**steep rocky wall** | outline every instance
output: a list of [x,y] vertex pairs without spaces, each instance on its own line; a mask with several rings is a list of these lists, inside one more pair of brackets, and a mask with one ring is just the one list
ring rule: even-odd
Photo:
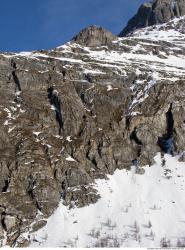
[[29,233],[42,227],[46,222],[46,218],[52,214],[61,199],[71,208],[75,206],[81,207],[97,201],[99,194],[92,184],[96,178],[107,178],[107,174],[111,174],[117,169],[125,168],[129,170],[132,164],[139,166],[138,174],[144,174],[144,165],[152,164],[153,157],[158,151],[174,154],[184,151],[185,141],[184,101],[185,91],[185,67],[183,63],[185,52],[182,41],[174,36],[175,42],[157,41],[131,37],[118,39],[105,30],[93,26],[80,33],[73,41],[53,50],[19,54],[5,53],[0,55],[0,167],[1,171],[0,182],[0,245],[25,246],[29,244]]
[[185,15],[185,0],[158,0],[151,2],[142,4],[138,11],[138,13],[130,20],[129,21],[127,25],[121,32],[119,36],[123,36],[127,35],[137,29],[138,29],[157,24],[161,24],[167,22],[176,17],[179,17]]
[[[137,115],[131,116],[130,104],[134,97],[128,86],[120,85],[111,91],[107,91],[107,86],[100,83],[94,84],[86,81],[78,82],[66,80],[63,75],[53,71],[53,61],[48,65],[45,61],[41,61],[22,58],[7,58],[1,57],[0,65],[1,69],[0,82],[1,87],[0,96],[0,128],[1,137],[0,150],[1,156],[0,160],[1,172],[0,184],[1,190],[0,198],[1,216],[1,239],[6,232],[8,245],[21,244],[17,239],[21,233],[35,221],[31,228],[37,228],[45,224],[44,220],[35,220],[41,213],[45,218],[53,212],[61,198],[65,199],[65,204],[81,206],[94,202],[98,199],[98,194],[90,185],[95,178],[106,178],[106,174],[112,174],[116,168],[129,168],[136,159],[141,165],[150,164],[155,153],[160,150],[157,140],[167,132],[166,114],[171,104],[174,122],[174,132],[175,152],[183,150],[185,144],[184,139],[184,123],[183,119],[184,109],[184,81],[178,81],[172,86],[163,80],[156,86],[150,90],[150,98],[132,108],[132,112],[137,111]],[[55,108],[48,96],[48,90],[51,86],[60,103],[63,125],[59,133],[59,124],[56,118]],[[47,69],[45,73],[41,72]]]

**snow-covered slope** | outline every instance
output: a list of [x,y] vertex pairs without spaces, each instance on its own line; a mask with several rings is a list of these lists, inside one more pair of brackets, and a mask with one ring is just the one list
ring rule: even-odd
[[22,58],[35,60],[35,62],[40,61],[54,60],[63,62],[67,71],[73,68],[77,68],[76,72],[80,77],[69,79],[74,81],[80,78],[83,80],[84,76],[88,74],[95,77],[101,75],[101,79],[107,81],[106,74],[108,71],[110,76],[110,69],[114,75],[115,79],[126,77],[135,70],[138,70],[149,73],[154,71],[158,73],[161,79],[166,79],[170,81],[174,81],[178,79],[184,79],[185,75],[185,36],[184,32],[185,22],[185,17],[179,17],[181,18],[176,18],[167,23],[161,25],[157,25],[137,30],[134,33],[127,37],[117,38],[107,46],[94,47],[81,45],[73,41],[67,43],[53,50],[36,52],[25,52],[13,54],[2,54],[2,56],[10,58]]
[[175,246],[185,245],[185,199],[184,195],[185,185],[185,163],[179,162],[177,157],[173,157],[166,154],[163,158],[160,153],[155,158],[155,163],[152,167],[145,166],[146,171],[144,175],[139,175],[135,173],[135,169],[133,166],[131,171],[121,170],[117,170],[113,176],[108,176],[109,180],[97,180],[95,186],[99,191],[101,198],[96,204],[81,208],[76,208],[70,209],[61,203],[53,215],[49,218],[46,226],[39,231],[31,235],[32,242],[31,246],[38,247],[38,246],[49,247],[106,247],[135,247],[139,246],[146,247]]
[[137,30],[134,33],[133,31],[132,37],[139,37],[145,39],[147,39],[153,41],[163,41],[174,44],[177,48],[179,47],[183,47],[185,46],[184,42],[185,36],[184,32],[185,24],[185,18],[183,15],[182,17],[173,19],[167,23],[165,23],[160,25],[156,25],[149,27]]

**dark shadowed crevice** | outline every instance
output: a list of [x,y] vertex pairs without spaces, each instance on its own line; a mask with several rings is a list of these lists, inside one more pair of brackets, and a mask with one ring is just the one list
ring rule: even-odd
[[126,119],[126,129],[129,130],[130,128],[131,117],[129,116],[127,116]]
[[27,192],[29,196],[34,203],[36,207],[39,211],[43,211],[42,210],[35,196],[34,192],[34,188],[36,184],[36,182],[32,176],[29,176],[28,179],[28,188]]
[[85,80],[89,82],[89,83],[93,83],[92,76],[89,74],[85,74]]
[[9,187],[9,180],[8,179],[3,182],[5,183],[2,189],[3,194],[4,193],[7,192],[7,191]]
[[94,156],[91,161],[96,168],[97,166],[98,165],[96,160]]
[[174,132],[174,122],[172,110],[172,104],[170,104],[170,107],[167,113],[166,114],[167,131],[167,135],[168,137],[172,137]]
[[131,134],[130,137],[131,142],[132,140],[138,145],[142,146],[143,144],[141,140],[137,137],[137,128],[134,128],[134,129]]
[[172,110],[172,104],[171,102],[168,112],[166,114],[166,134],[165,134],[161,137],[158,138],[158,144],[161,149],[164,153],[171,154],[173,155],[174,147],[174,140],[173,136],[175,131],[174,126],[174,120]]
[[6,223],[5,222],[5,218],[6,214],[4,211],[1,215],[1,223],[2,227],[6,232],[7,230]]
[[16,87],[16,90],[21,91],[21,87],[20,82],[17,76],[15,71],[12,72],[13,79],[15,83]]
[[17,67],[15,61],[12,60],[11,62],[11,66],[12,66],[14,70],[12,72],[13,79],[15,83],[16,89],[16,91],[21,91],[21,85],[19,80],[16,74],[16,71]]
[[140,158],[142,151],[143,145],[142,141],[138,138],[137,133],[137,128],[135,127],[130,136],[130,140],[135,142],[137,145],[136,151],[137,155],[137,158],[132,161],[132,163],[135,167],[136,162],[138,165],[139,160],[138,159]]
[[50,104],[54,106],[55,111],[56,115],[56,120],[59,126],[59,134],[61,134],[61,130],[63,129],[63,122],[61,110],[61,102],[59,98],[58,93],[53,87],[49,87],[47,91],[48,93],[48,98],[50,102]]

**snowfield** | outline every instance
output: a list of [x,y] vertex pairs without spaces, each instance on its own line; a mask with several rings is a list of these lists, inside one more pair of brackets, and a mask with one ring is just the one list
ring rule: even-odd
[[155,158],[155,163],[152,167],[146,166],[144,175],[136,174],[136,169],[132,166],[131,171],[123,170],[116,170],[113,176],[108,176],[109,180],[97,180],[95,186],[101,196],[100,200],[95,204],[81,208],[74,208],[70,209],[63,205],[63,201],[60,202],[59,206],[53,215],[49,218],[46,226],[37,232],[31,234],[31,247],[113,247],[149,247],[172,246],[184,246],[185,242],[185,198],[184,194],[185,182],[185,163],[178,161],[179,157],[173,157],[169,155],[162,157],[159,152]]

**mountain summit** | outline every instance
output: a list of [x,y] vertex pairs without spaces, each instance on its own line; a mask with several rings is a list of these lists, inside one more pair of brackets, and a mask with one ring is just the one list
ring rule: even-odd
[[101,46],[106,45],[116,39],[116,37],[110,32],[101,27],[100,27],[93,25],[84,29],[71,40],[74,41],[82,45],[94,47],[92,46]]
[[123,29],[119,35],[120,36],[122,37],[134,31],[134,30],[157,24],[161,24],[169,21],[175,17],[179,17],[185,15],[185,0],[156,0],[149,3],[146,3],[142,4],[137,13],[128,23],[126,27]]

